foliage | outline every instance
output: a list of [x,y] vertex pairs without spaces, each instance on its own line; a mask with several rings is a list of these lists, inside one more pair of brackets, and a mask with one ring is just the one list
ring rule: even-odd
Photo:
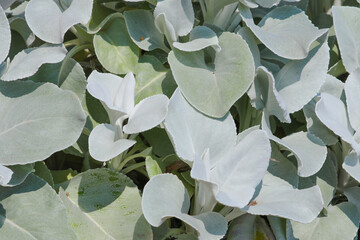
[[2,0],[0,7],[0,239],[139,239],[143,240],[196,239],[206,240],[227,239],[276,239],[281,240],[332,239],[356,239],[360,220],[360,12],[359,1],[334,0]]

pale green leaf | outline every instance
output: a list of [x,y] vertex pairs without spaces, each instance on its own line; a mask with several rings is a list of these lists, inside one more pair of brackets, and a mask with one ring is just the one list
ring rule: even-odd
[[61,189],[59,194],[68,212],[69,225],[74,231],[79,239],[106,239],[113,240],[121,239],[125,240],[140,239],[148,240],[152,239],[152,233],[149,225],[142,216],[141,207],[141,199],[139,191],[134,183],[125,175],[106,169],[94,169],[82,173],[76,176],[69,181],[65,189]]
[[190,52],[181,52],[177,50],[170,52],[168,59],[176,82],[187,100],[198,110],[212,117],[223,117],[233,104],[244,94],[251,84],[253,80],[255,71],[252,55],[246,42],[238,35],[231,33],[223,33],[219,38],[219,44],[222,50],[215,55],[214,63],[206,64],[205,55],[204,51]]
[[99,31],[94,37],[94,44],[95,52],[100,62],[106,70],[116,74],[125,74],[129,72],[135,72],[138,59],[139,55],[139,51],[138,47],[134,44],[129,35],[127,31],[126,25],[124,19],[120,18],[116,18],[108,23],[103,30]]
[[[36,239],[41,240],[46,240],[50,239],[57,240],[62,240],[64,239],[73,240],[77,239],[75,233],[69,228],[66,209],[54,190],[43,180],[32,174],[20,185],[9,188],[0,187],[0,217],[2,224],[0,231],[0,236],[5,239],[15,239],[32,240]],[[19,206],[21,206],[21,211],[19,211]]]

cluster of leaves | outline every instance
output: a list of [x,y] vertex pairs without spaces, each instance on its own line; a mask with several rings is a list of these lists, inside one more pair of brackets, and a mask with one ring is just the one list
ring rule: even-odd
[[0,7],[0,237],[6,239],[187,239],[215,240],[220,239],[275,239],[279,240],[332,239],[356,239],[360,218],[360,11],[358,1],[322,0],[116,0],[1,0]]

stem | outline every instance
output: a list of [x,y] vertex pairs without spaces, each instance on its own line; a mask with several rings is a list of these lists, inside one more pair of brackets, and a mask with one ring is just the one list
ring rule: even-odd
[[246,212],[242,212],[240,209],[234,208],[234,210],[227,215],[226,214],[225,219],[229,222],[236,218],[241,216],[245,214],[246,214]]
[[146,158],[146,155],[145,155],[141,153],[137,154],[135,154],[130,156],[126,158],[120,163],[116,169],[118,170],[116,171],[121,171],[126,164],[130,161],[136,158],[141,157]]
[[79,45],[80,43],[79,39],[73,39],[71,40],[70,40],[64,43],[65,47],[76,46],[74,45]]
[[126,174],[138,168],[145,166],[145,162],[142,162],[134,164],[129,167],[128,167],[121,171],[123,174]]

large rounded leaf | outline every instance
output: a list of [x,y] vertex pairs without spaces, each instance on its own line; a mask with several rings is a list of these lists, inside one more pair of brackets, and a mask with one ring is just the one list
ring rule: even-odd
[[4,61],[8,54],[10,48],[11,36],[9,23],[5,14],[4,10],[0,7],[0,33],[1,31],[0,40],[0,64],[3,60]]
[[96,169],[89,170],[76,176],[67,182],[65,190],[61,189],[59,194],[67,209],[69,214],[69,225],[75,232],[79,239],[107,239],[111,240],[120,239],[126,240],[139,239],[149,240],[152,239],[152,233],[149,225],[142,216],[141,205],[141,199],[139,191],[134,183],[126,176],[120,173],[117,173],[107,169]]
[[223,117],[230,108],[247,90],[253,81],[255,71],[253,58],[250,50],[246,42],[238,35],[231,33],[223,33],[219,38],[219,44],[222,50],[217,53],[212,64],[207,64],[204,51],[188,52],[182,52],[175,49],[169,55],[168,59],[175,79],[180,89],[188,101],[198,110],[212,117]]
[[320,30],[314,26],[305,14],[305,12],[293,6],[286,6],[275,8],[262,19],[258,25],[255,25],[249,8],[242,5],[239,6],[241,16],[246,24],[261,42],[272,51],[279,56],[290,59],[302,59],[306,57],[310,49],[310,45],[319,37],[325,33],[327,29]]
[[109,22],[107,28],[97,33],[94,37],[94,46],[96,54],[100,62],[106,70],[116,74],[125,74],[129,72],[135,72],[136,68],[136,64],[138,60],[139,55],[139,51],[138,47],[134,44],[129,35],[124,20],[120,18],[117,18]]
[[225,218],[218,213],[210,212],[194,216],[187,215],[190,207],[190,199],[187,191],[183,184],[175,175],[169,174],[161,174],[153,177],[146,185],[144,189],[142,201],[142,207],[145,218],[152,225],[158,227],[168,218],[175,217],[183,221],[198,231],[200,240],[219,240],[225,235],[227,228],[227,224]]
[[57,63],[63,60],[66,55],[67,51],[63,45],[48,45],[46,44],[40,47],[25,49],[16,55],[11,62],[8,68],[6,73],[1,77],[2,80],[9,81],[20,79],[31,76],[36,73],[42,64],[47,63]]
[[192,107],[177,89],[170,100],[168,114],[164,122],[166,130],[168,133],[172,141],[177,154],[181,158],[189,163],[193,163],[195,155],[201,157],[203,153],[208,147],[210,150],[210,155],[213,160],[218,159],[232,147],[236,142],[236,127],[231,114],[221,119],[210,118],[202,114]]
[[334,21],[334,25],[337,39],[341,53],[341,56],[345,67],[348,72],[353,72],[356,68],[360,67],[360,50],[359,46],[360,42],[360,33],[358,30],[360,27],[360,21],[357,19],[360,14],[360,9],[355,7],[335,6],[332,9]]
[[29,26],[36,36],[45,41],[51,43],[62,43],[65,34],[68,29],[74,25],[79,23],[86,24],[90,19],[92,11],[93,0],[78,0],[66,1],[71,5],[65,10],[60,8],[56,1],[52,0],[33,0],[29,2],[26,8],[25,14],[26,20]]
[[264,177],[261,189],[259,193],[248,206],[242,209],[242,210],[255,215],[273,215],[291,219],[303,223],[309,223],[315,219],[323,208],[323,202],[320,189],[318,186],[300,190],[298,189],[294,189],[289,183],[268,173]]
[[333,206],[329,206],[327,209],[327,216],[316,218],[313,222],[306,224],[302,224],[297,222],[291,221],[292,228],[293,232],[295,238],[300,240],[313,239],[354,239],[356,235],[358,230],[358,226],[360,219],[356,206],[348,202],[344,202],[340,204]]
[[0,125],[0,163],[6,165],[10,165],[30,163],[45,159],[53,153],[66,148],[75,143],[81,133],[85,123],[85,114],[76,95],[68,91],[61,90],[55,85],[48,83],[41,85],[30,81],[24,82],[0,82],[0,99],[1,103],[0,114],[1,118]]
[[[77,239],[75,233],[68,227],[67,213],[64,206],[54,190],[43,180],[32,174],[22,184],[15,187],[0,187],[0,217],[2,224],[0,228],[0,236],[4,239],[33,239],[46,240],[50,239],[57,240],[61,240],[66,239],[73,240]],[[18,210],[21,205],[21,211]]]

